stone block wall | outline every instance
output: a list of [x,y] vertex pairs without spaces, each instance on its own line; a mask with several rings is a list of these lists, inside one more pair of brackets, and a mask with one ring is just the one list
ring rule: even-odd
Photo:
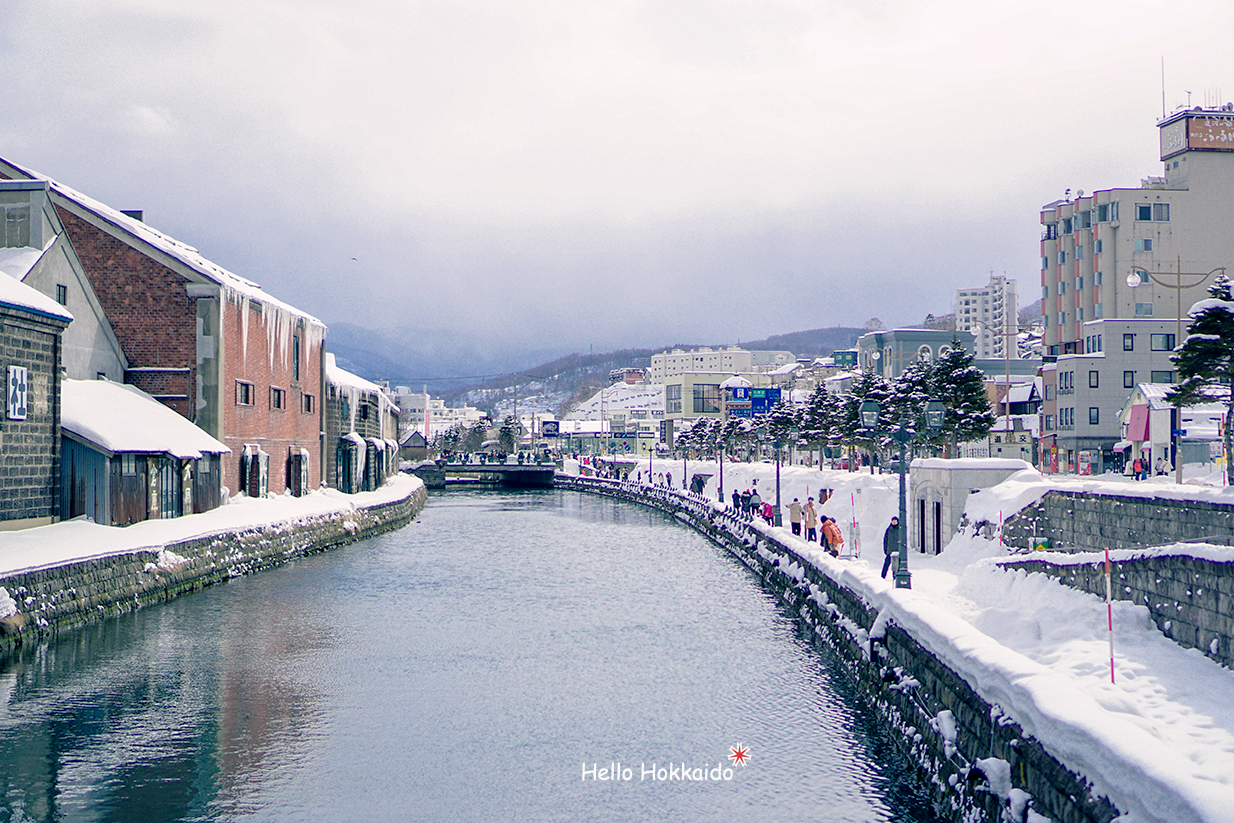
[[0,399],[0,524],[29,526],[51,523],[58,515],[60,411],[61,395],[61,335],[67,323],[7,305],[0,306],[0,378],[7,386],[9,365],[27,368],[28,404],[25,420],[9,419],[7,391]]
[[[1111,594],[1114,599],[1131,601],[1148,608],[1154,622],[1164,634],[1186,648],[1195,648],[1222,665],[1234,669],[1234,561],[1221,561],[1186,555],[1161,553],[1111,560]],[[1005,567],[1046,574],[1071,587],[1106,598],[1105,559],[1081,561],[1066,558],[1030,557],[1008,559],[999,564]]]
[[1007,770],[1014,790],[1031,794],[1033,810],[1059,823],[1108,823],[1120,814],[1105,797],[1096,796],[1087,780],[1059,761],[998,707],[987,702],[960,676],[892,621],[885,621],[860,595],[822,573],[810,561],[749,525],[712,509],[709,501],[663,489],[649,489],[607,480],[558,476],[557,486],[623,498],[671,513],[735,555],[808,627],[817,645],[829,647],[844,664],[862,694],[892,730],[894,736],[934,790],[934,806],[941,817],[964,823],[1012,820],[1009,799],[995,794],[991,772]]
[[1008,519],[1004,525],[1003,540],[1010,548],[1032,548],[1034,536],[1049,538],[1050,548],[1072,551],[1101,551],[1105,549],[1129,549],[1166,545],[1178,542],[1201,542],[1230,545],[1234,539],[1234,506],[1211,502],[1056,491],[1051,491],[1038,501]]
[[422,485],[407,497],[393,502],[172,543],[159,550],[147,550],[99,558],[1,577],[0,583],[17,603],[19,614],[0,620],[0,649],[36,641],[54,632],[79,626],[233,578],[281,564],[291,559],[367,538],[406,525],[423,507],[428,493]]
[[[1234,561],[1207,559],[1179,551],[1138,553],[1128,558],[1125,551],[1184,542],[1230,545],[1234,540],[1234,506],[1210,502],[1052,491],[1006,521],[1002,539],[1011,548],[1030,548],[1035,537],[1049,537],[1051,550],[1086,552],[1114,551],[1111,593],[1115,599],[1133,601],[1148,608],[1157,627],[1185,648],[1195,648],[1225,666],[1234,668]],[[1002,565],[1050,575],[1064,584],[1105,598],[1104,561],[1030,557],[1005,561]]]

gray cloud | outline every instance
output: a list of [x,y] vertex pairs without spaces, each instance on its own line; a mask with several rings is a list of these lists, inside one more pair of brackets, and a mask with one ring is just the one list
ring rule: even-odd
[[172,0],[7,0],[0,63],[10,89],[0,127],[0,153],[120,208],[144,208],[151,223],[326,320],[390,327],[429,317],[434,328],[477,330],[508,346],[581,348],[731,340],[881,317],[894,325],[949,310],[955,287],[981,284],[990,271],[1016,276],[1025,302],[1038,292],[1037,209],[1065,191],[1132,185],[1157,170],[1154,122],[1161,112],[1161,57],[1166,59],[1167,104],[1214,102],[1231,69],[1221,56],[1234,11],[1218,1],[1177,3],[1168,16],[1144,0],[1100,0],[1071,8],[1063,26],[1050,5],[1033,2],[984,3],[642,2],[286,2],[186,4]]

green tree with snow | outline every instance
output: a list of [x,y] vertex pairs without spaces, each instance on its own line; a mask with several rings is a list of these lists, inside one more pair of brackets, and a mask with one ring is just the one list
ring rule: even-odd
[[507,454],[512,454],[516,450],[516,446],[521,434],[521,427],[513,417],[508,415],[505,418],[498,432],[498,441],[503,452]]
[[958,444],[987,437],[995,419],[985,387],[983,374],[973,363],[973,354],[964,349],[958,340],[953,339],[952,347],[935,361],[931,370],[930,389],[931,398],[941,401],[946,407],[946,417],[938,437],[949,444],[952,457],[958,453]]
[[1177,407],[1221,400],[1226,406],[1223,434],[1227,479],[1234,486],[1234,462],[1229,459],[1231,452],[1231,425],[1234,421],[1234,299],[1229,278],[1221,273],[1208,290],[1210,297],[1194,304],[1190,309],[1187,336],[1171,358],[1178,370],[1179,382],[1166,394],[1167,400]]

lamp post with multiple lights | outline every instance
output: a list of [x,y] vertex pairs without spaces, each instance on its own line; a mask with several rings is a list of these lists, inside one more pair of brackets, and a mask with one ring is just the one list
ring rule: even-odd
[[[908,566],[907,535],[908,528],[906,490],[906,447],[918,434],[905,427],[905,418],[901,416],[897,428],[891,435],[898,445],[899,503],[899,560],[894,580],[896,588],[911,588],[911,576]],[[928,433],[934,433],[941,429],[945,421],[946,407],[940,401],[932,400],[925,405],[925,420]],[[868,401],[861,404],[859,412],[863,428],[874,429],[878,424],[881,408],[877,402]]]

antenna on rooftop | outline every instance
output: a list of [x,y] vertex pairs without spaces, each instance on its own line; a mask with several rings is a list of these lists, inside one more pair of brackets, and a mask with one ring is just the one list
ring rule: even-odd
[[1162,110],[1162,118],[1166,118],[1166,106],[1165,83],[1164,54],[1161,57],[1161,88]]

